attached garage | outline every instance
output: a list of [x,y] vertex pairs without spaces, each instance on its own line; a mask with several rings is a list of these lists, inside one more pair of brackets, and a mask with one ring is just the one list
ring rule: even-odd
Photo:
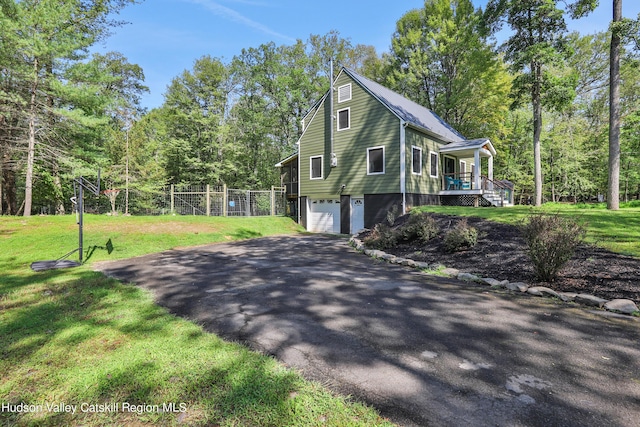
[[340,233],[340,200],[333,198],[308,198],[308,230],[312,232],[333,233]]

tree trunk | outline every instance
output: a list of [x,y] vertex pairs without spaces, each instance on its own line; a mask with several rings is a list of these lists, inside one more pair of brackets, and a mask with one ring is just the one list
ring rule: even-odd
[[[607,208],[611,210],[619,210],[619,186],[620,164],[620,52],[621,40],[619,32],[615,28],[612,32],[610,55],[610,106],[609,129],[609,166]],[[613,0],[613,23],[618,22],[622,20],[622,0]]]
[[535,62],[531,64],[533,76],[532,93],[533,115],[533,126],[534,134],[533,138],[534,160],[534,179],[535,191],[534,206],[541,206],[542,202],[542,188],[543,182],[542,178],[541,155],[541,142],[542,120],[541,84],[541,65]]
[[38,60],[37,57],[34,61],[34,78],[31,90],[28,142],[27,167],[25,181],[24,217],[28,217],[31,216],[32,203],[32,190],[35,156],[36,134],[37,106],[38,75],[39,67]]

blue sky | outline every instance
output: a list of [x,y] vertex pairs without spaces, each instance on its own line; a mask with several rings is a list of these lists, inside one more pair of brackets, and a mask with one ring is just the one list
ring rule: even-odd
[[[143,97],[143,107],[152,108],[161,106],[167,85],[185,69],[191,69],[195,60],[207,54],[228,62],[244,48],[255,47],[273,41],[278,45],[294,43],[296,39],[307,40],[310,34],[324,34],[336,29],[343,38],[349,38],[353,44],[374,45],[379,54],[387,50],[398,19],[409,10],[423,6],[423,0],[327,0],[320,2],[293,0],[148,0],[127,7],[115,18],[129,23],[113,30],[113,35],[92,50],[100,52],[117,51],[125,55],[129,61],[142,66],[151,93]],[[587,34],[605,30],[612,16],[610,0],[600,0],[601,7],[589,17],[569,24],[571,29]],[[627,17],[636,17],[640,11],[640,2],[626,0],[623,4],[623,14]],[[476,6],[484,6],[487,0],[472,0]]]

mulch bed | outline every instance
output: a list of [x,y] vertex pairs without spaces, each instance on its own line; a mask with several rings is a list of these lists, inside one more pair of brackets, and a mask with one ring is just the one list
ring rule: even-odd
[[[484,277],[549,287],[557,291],[566,292],[586,293],[610,300],[618,298],[629,299],[640,305],[640,258],[617,254],[595,246],[584,244],[579,247],[570,261],[565,265],[554,282],[542,283],[535,279],[531,262],[525,252],[526,246],[518,226],[488,221],[477,217],[468,217],[468,224],[478,229],[479,237],[477,245],[465,251],[451,254],[445,253],[442,242],[442,237],[447,229],[455,225],[460,217],[437,214],[432,214],[439,224],[441,232],[439,236],[426,244],[413,242],[403,243],[394,248],[385,249],[386,253],[432,264],[440,264]],[[395,220],[394,227],[401,225],[409,217],[406,215]]]

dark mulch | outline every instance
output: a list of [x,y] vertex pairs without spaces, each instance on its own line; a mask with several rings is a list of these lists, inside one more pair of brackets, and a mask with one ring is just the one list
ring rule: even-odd
[[[475,217],[468,217],[468,224],[478,230],[479,238],[476,246],[466,251],[450,254],[445,253],[442,244],[442,237],[447,229],[456,224],[460,217],[437,214],[431,214],[439,223],[441,234],[427,244],[411,242],[401,244],[394,248],[384,250],[394,255],[434,264],[440,264],[484,277],[550,287],[556,291],[586,293],[598,296],[609,300],[619,298],[630,299],[640,305],[640,259],[615,253],[587,244],[580,246],[572,258],[561,271],[558,278],[553,283],[540,283],[535,278],[530,260],[525,252],[525,243],[517,226],[489,221]],[[407,216],[397,218],[394,227],[401,225]]]

